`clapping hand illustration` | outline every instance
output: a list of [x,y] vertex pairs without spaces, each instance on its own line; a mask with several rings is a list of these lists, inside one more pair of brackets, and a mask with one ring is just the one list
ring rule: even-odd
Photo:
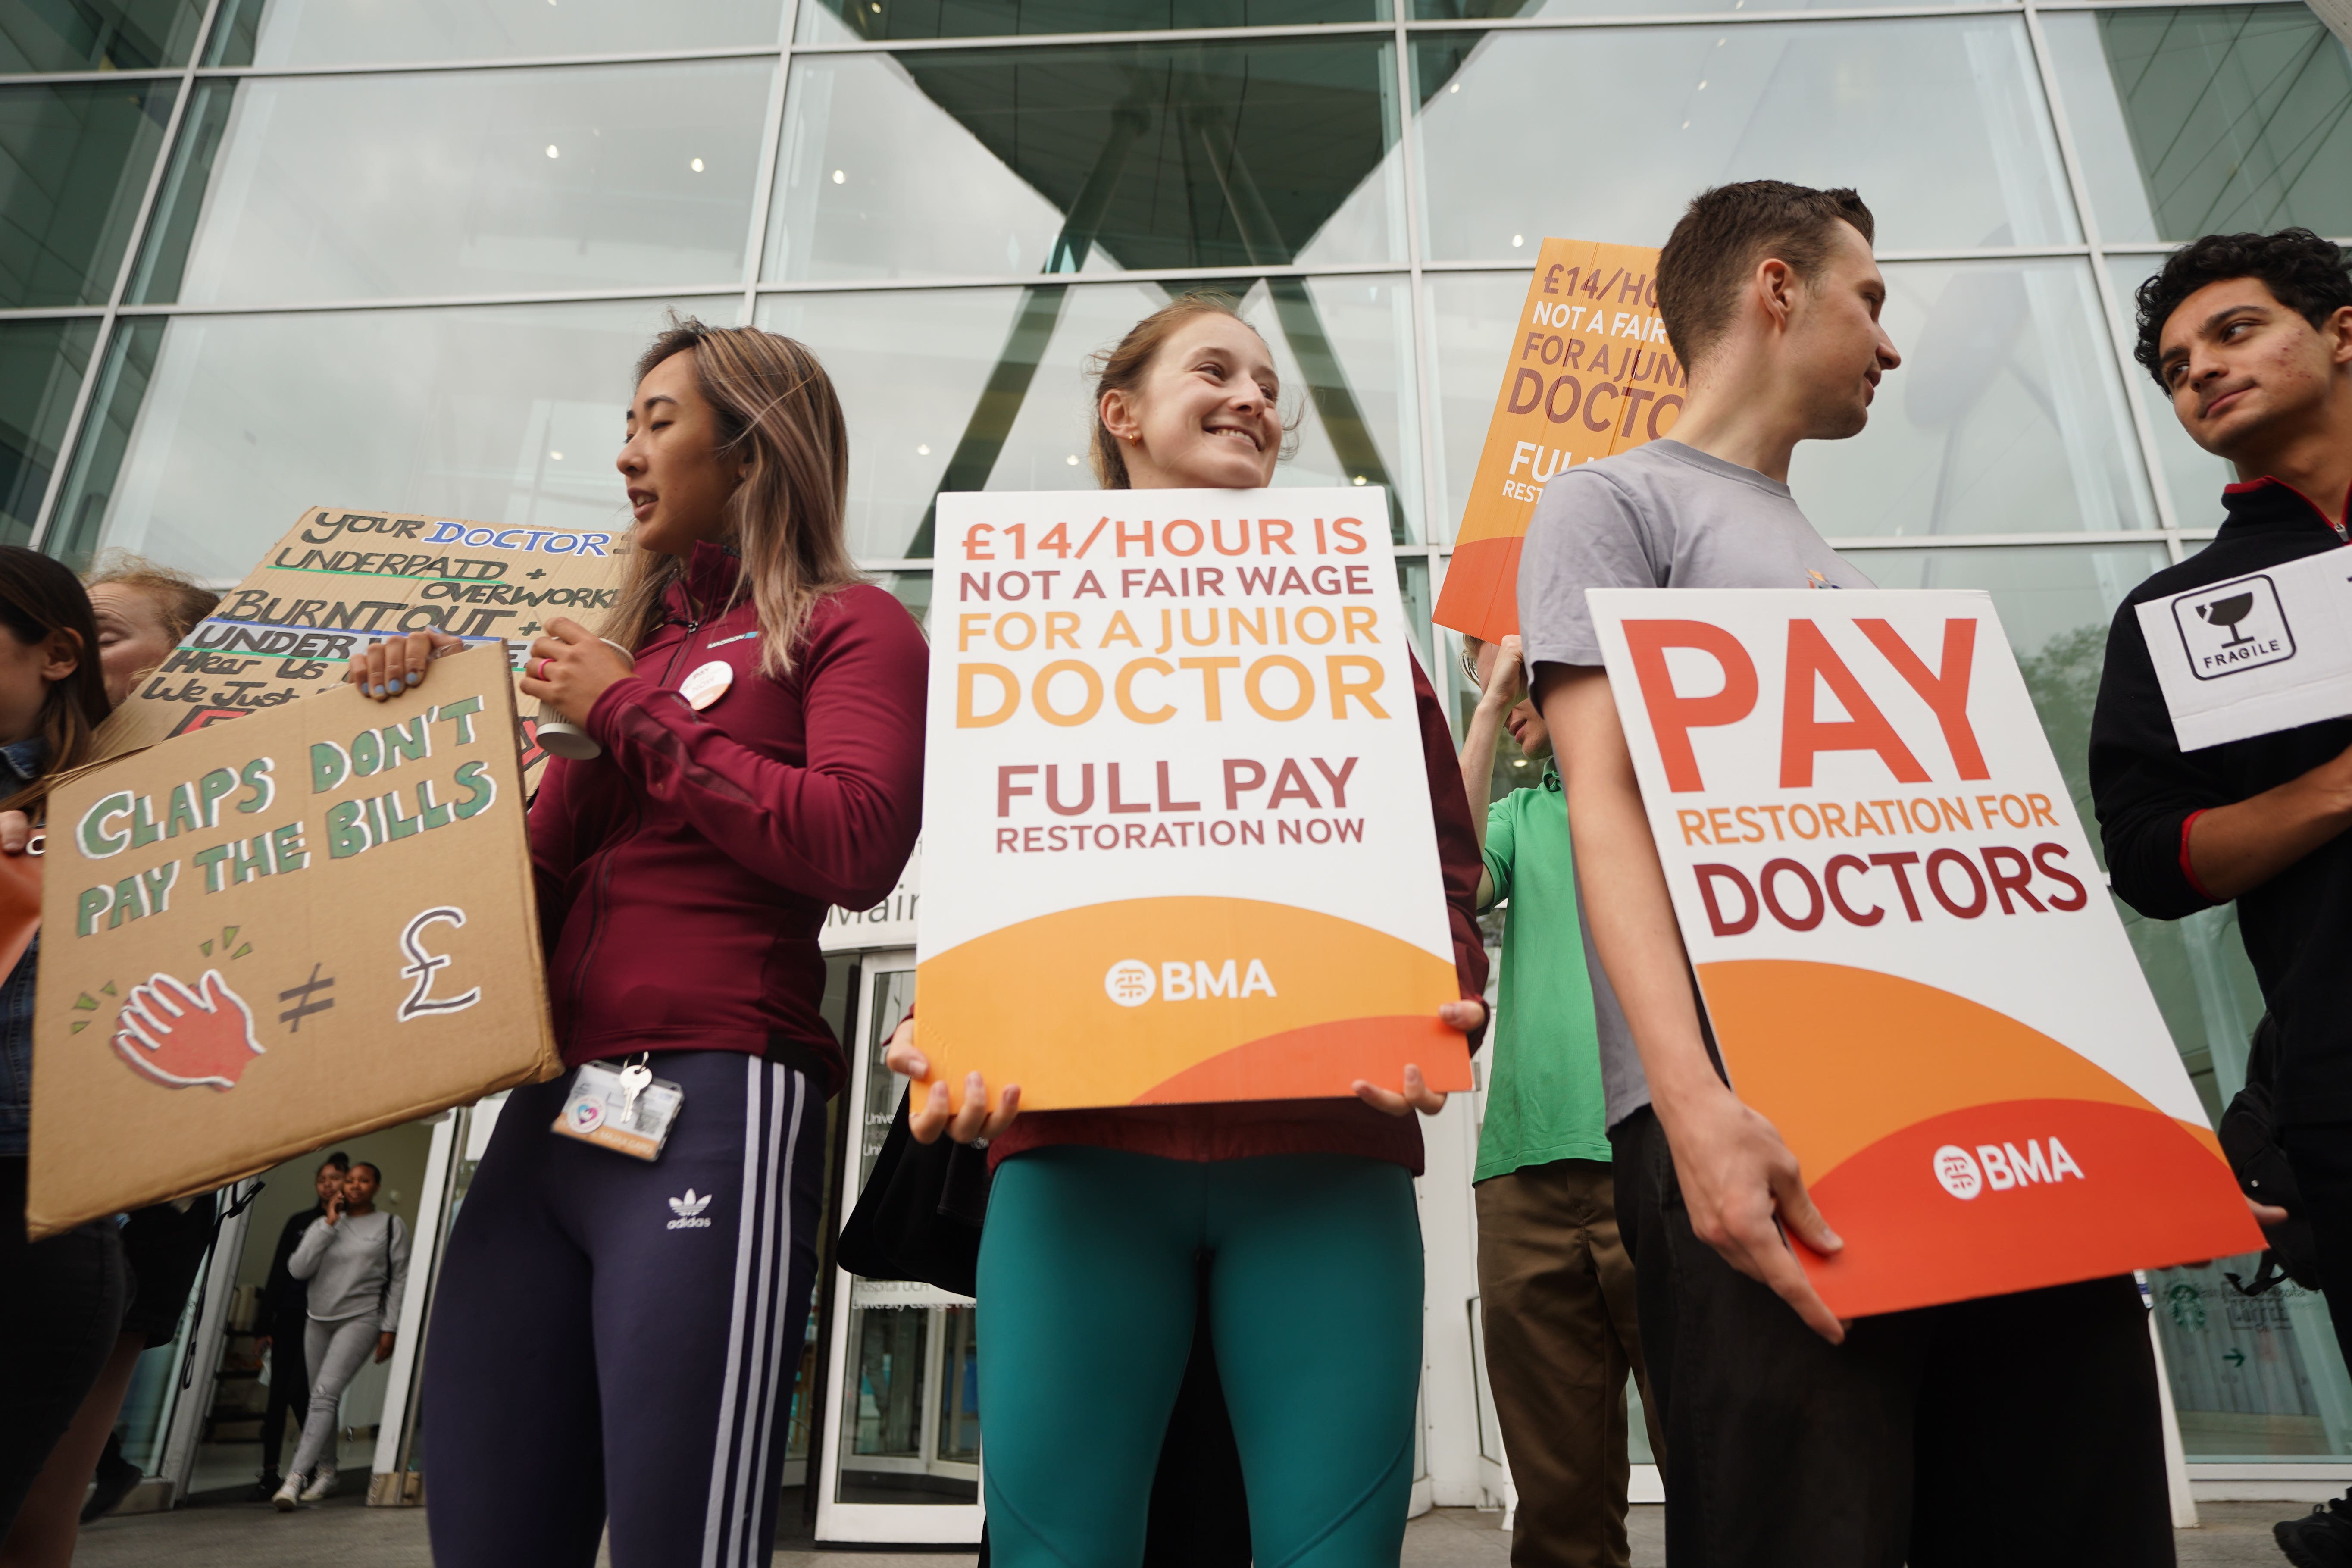
[[265,1050],[253,1037],[252,1016],[247,1004],[227,986],[217,970],[207,970],[193,991],[179,979],[159,973],[132,989],[118,1017],[114,1047],[134,1069],[162,1084],[176,1088],[206,1085],[224,1091],[235,1087],[251,1059]]

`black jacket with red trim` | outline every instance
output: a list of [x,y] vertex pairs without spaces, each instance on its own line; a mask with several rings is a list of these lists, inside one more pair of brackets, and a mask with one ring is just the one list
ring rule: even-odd
[[[2187,752],[2179,749],[2142,634],[2136,605],[2344,546],[2344,535],[2309,500],[2282,481],[2264,479],[2227,487],[2227,518],[2213,542],[2190,559],[2154,574],[2130,595],[2112,623],[2089,748],[2090,782],[2115,894],[2154,919],[2179,919],[2219,902],[2198,885],[2185,854],[2187,826],[2200,811],[2238,803],[2299,776],[2352,747],[2352,720],[2334,720]],[[2275,1098],[2282,1124],[2352,1121],[2352,969],[2345,951],[2352,933],[2352,833],[2335,839],[2238,900],[2241,935],[2282,1038]]]

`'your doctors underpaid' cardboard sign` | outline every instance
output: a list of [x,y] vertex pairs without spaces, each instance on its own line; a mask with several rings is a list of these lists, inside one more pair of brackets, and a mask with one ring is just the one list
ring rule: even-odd
[[1553,238],[1544,242],[1507,353],[1494,412],[1435,612],[1436,622],[1494,642],[1518,630],[1515,584],[1523,541],[1543,481],[1570,466],[1615,454],[1670,432],[1685,401],[1685,380],[1656,310],[1656,249]]
[[1458,994],[1383,491],[1331,489],[950,494],[940,500],[940,572],[933,612],[919,952],[919,1026],[923,1049],[959,1099],[971,1068],[994,1087],[1019,1083],[1026,1109],[1349,1095],[1357,1078],[1395,1086],[1412,1062],[1441,1089],[1470,1086],[1465,1042],[1434,1016]]
[[[458,636],[470,646],[504,646],[518,674],[530,642],[559,615],[595,626],[615,600],[620,535],[607,531],[513,526],[320,507],[310,511],[110,717],[100,738],[110,756],[220,721],[269,709],[342,681],[347,661],[379,638],[430,628]],[[535,734],[536,704],[525,698],[526,737]],[[529,744],[525,770],[533,779],[543,757]]]
[[2330,550],[2248,575],[2137,605],[2144,637],[2182,751],[2189,751],[2352,714],[2352,553]]
[[1800,1160],[1812,1196],[1847,1247],[1833,1261],[1797,1249],[1824,1300],[1841,1315],[1864,1315],[2254,1250],[2263,1246],[2133,956],[1988,596],[1968,592],[1594,590],[1588,596],[1685,941],[1734,1091],[1774,1123]]
[[51,798],[44,860],[28,1214],[35,1233],[219,1185],[321,1144],[470,1100],[554,1070],[525,832],[511,690],[503,651],[489,647],[441,659],[424,689],[378,705],[343,689],[277,705],[244,722],[200,729],[70,781]]

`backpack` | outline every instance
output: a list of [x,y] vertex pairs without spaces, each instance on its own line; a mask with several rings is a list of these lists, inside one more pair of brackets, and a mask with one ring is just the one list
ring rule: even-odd
[[2253,1035],[2245,1085],[2223,1112],[2218,1131],[2225,1156],[2244,1194],[2252,1200],[2285,1208],[2290,1216],[2283,1225],[2262,1226],[2269,1245],[2251,1285],[2232,1272],[2224,1276],[2242,1295],[2258,1296],[2285,1279],[2307,1289],[2318,1289],[2315,1237],[2276,1126],[2274,1099],[2279,1030],[2274,1018],[2265,1014]]

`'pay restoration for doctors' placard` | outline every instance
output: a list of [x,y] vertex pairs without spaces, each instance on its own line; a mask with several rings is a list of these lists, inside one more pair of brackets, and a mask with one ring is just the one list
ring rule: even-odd
[[1592,590],[1587,595],[1679,923],[1733,1090],[1779,1128],[1844,1250],[1830,1260],[1797,1248],[1823,1298],[1841,1316],[1870,1314],[2255,1250],[2263,1246],[2134,957],[1989,597],[1975,592]]

